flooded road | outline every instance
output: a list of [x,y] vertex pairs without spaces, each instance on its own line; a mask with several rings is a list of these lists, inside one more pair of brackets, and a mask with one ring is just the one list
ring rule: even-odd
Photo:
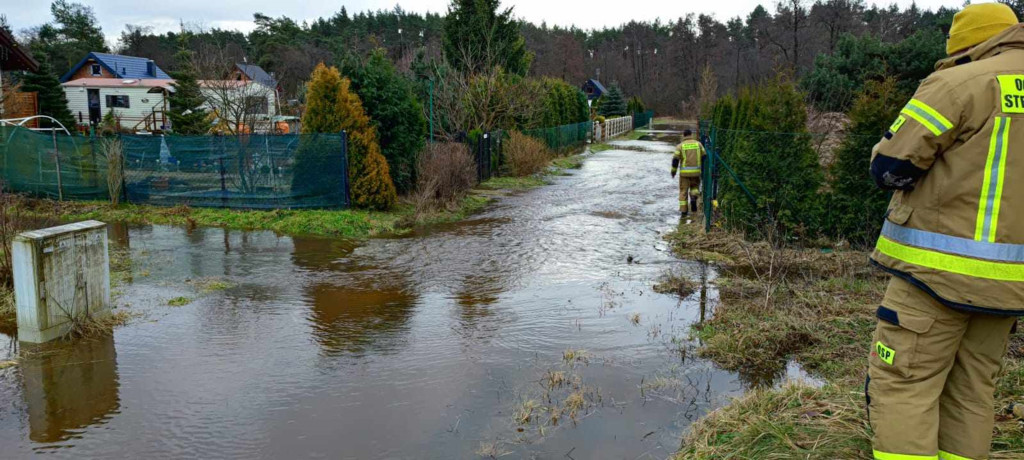
[[[484,458],[664,458],[679,448],[681,435],[692,421],[742,391],[745,380],[692,357],[687,331],[716,303],[714,290],[702,289],[683,299],[651,290],[660,275],[672,270],[700,282],[714,276],[708,268],[674,259],[662,237],[678,223],[676,182],[668,176],[671,144],[648,140],[623,142],[622,148],[593,154],[582,167],[544,187],[507,196],[468,221],[397,238],[377,239],[356,245],[344,241],[279,236],[272,233],[154,226],[110,227],[113,245],[131,252],[131,278],[114,288],[119,305],[144,315],[108,338],[26,352],[19,366],[0,371],[0,458],[21,458],[43,453],[59,457],[120,458]],[[0,360],[17,356],[12,331],[5,331]],[[175,307],[167,303],[181,296],[188,304]]]

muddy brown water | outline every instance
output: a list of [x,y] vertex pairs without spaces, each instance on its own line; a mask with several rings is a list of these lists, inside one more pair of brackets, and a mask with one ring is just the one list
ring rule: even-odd
[[[749,378],[726,372],[693,357],[687,331],[715,304],[716,293],[705,288],[684,299],[653,292],[652,285],[667,270],[681,271],[699,282],[715,276],[709,269],[674,258],[661,238],[677,224],[675,181],[668,176],[670,146],[663,135],[590,156],[582,168],[548,186],[505,197],[470,220],[397,238],[376,239],[361,243],[217,229],[111,225],[112,246],[131,251],[131,279],[116,287],[117,305],[144,315],[108,337],[38,348],[21,347],[21,365],[0,371],[0,458],[23,458],[43,453],[58,457],[101,458],[478,458],[487,454],[517,458],[664,458],[679,448],[681,436],[692,421],[741,392]],[[13,331],[3,331],[0,360],[19,356]],[[180,295],[193,300],[185,306],[171,307],[167,301]],[[583,350],[583,357],[565,361],[566,350]],[[563,375],[569,383],[551,386],[553,375]]]

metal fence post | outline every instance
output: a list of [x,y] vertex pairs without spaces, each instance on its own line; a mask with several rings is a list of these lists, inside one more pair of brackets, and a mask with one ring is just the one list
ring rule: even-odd
[[345,207],[351,207],[351,197],[347,154],[348,146],[347,131],[342,130],[341,133],[341,155],[342,153],[341,163],[343,168],[342,175],[343,188]]
[[51,131],[54,150],[54,154],[56,166],[57,180],[58,193],[58,197],[59,201],[63,201],[63,189],[62,180],[61,163],[58,145],[56,137],[56,129],[52,127]]

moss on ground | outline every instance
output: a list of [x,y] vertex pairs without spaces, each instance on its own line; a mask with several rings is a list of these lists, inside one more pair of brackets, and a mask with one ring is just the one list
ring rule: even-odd
[[[787,361],[794,360],[812,375],[826,381],[822,389],[796,386],[755,390],[694,424],[676,458],[870,458],[870,435],[864,408],[863,384],[871,335],[875,325],[874,313],[889,278],[869,265],[867,252],[813,248],[775,248],[765,243],[750,243],[736,235],[716,230],[706,236],[692,225],[682,227],[668,238],[680,257],[714,263],[719,269],[720,302],[710,319],[693,327],[693,335],[702,342],[697,354],[741,375],[749,383],[756,385],[783,373]],[[997,392],[999,411],[1024,394],[1024,338],[1015,336]],[[992,458],[1020,458],[1024,448],[1024,424],[1004,415],[997,420]]]

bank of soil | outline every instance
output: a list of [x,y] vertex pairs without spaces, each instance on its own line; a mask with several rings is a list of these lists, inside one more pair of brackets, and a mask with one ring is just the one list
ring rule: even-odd
[[[678,256],[690,260],[704,260],[719,266],[720,301],[710,319],[694,326],[693,333],[702,342],[697,353],[727,369],[755,376],[780,374],[789,361],[796,361],[812,376],[825,380],[823,387],[809,386],[796,382],[780,387],[762,386],[707,416],[694,425],[676,459],[749,458],[871,458],[870,431],[864,407],[863,386],[872,332],[875,324],[874,314],[889,278],[868,264],[868,252],[830,248],[777,249],[766,243],[750,243],[737,236],[717,229],[707,236],[692,225],[681,227],[669,237]],[[1019,404],[1024,396],[1024,339],[1015,335],[997,391],[997,421],[991,458],[1024,458],[1024,423],[1004,414],[1004,409],[1016,399]]]

